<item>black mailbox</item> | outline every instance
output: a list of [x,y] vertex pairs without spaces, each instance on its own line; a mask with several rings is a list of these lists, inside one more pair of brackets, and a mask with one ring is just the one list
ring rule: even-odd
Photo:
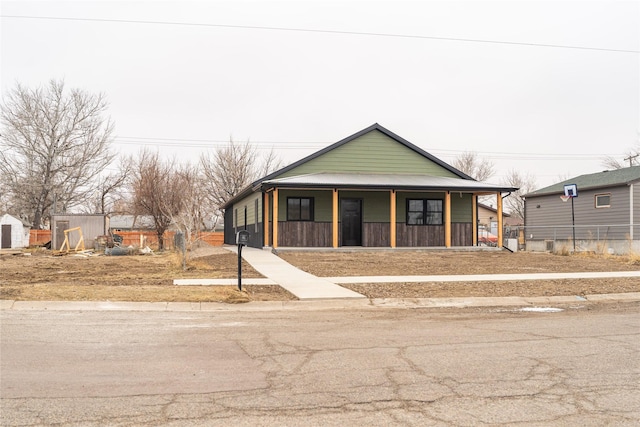
[[249,240],[250,234],[247,230],[241,230],[236,233],[236,244],[241,245],[247,245],[249,244]]

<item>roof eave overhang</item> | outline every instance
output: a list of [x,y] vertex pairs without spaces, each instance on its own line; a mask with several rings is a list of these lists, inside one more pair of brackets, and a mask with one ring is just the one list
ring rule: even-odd
[[[594,186],[584,187],[578,187],[578,194],[581,191],[594,191],[605,189],[609,189],[619,187],[628,186],[638,182],[636,181],[630,181],[632,182],[627,182],[612,184]],[[531,193],[521,196],[526,199],[526,198],[539,197],[553,195],[563,195],[565,190],[557,190],[541,193]]]
[[482,188],[471,186],[458,187],[431,185],[432,186],[398,185],[386,184],[380,185],[369,185],[342,183],[275,183],[263,182],[261,188],[262,191],[269,191],[276,188],[281,189],[324,189],[328,190],[333,189],[392,190],[417,191],[426,191],[424,190],[437,191],[468,192],[495,194],[497,192],[512,192],[517,191],[517,188],[509,187]]

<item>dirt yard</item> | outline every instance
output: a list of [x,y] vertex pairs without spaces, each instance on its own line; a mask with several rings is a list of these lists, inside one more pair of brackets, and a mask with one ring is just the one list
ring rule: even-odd
[[[279,253],[283,259],[312,274],[326,277],[349,276],[408,275],[496,274],[616,271],[640,271],[640,256],[623,257],[582,254],[571,256],[526,252],[510,253],[506,251],[478,252],[441,252],[427,251],[393,252],[387,251],[360,253],[337,252],[291,252]],[[579,295],[610,293],[640,292],[640,278],[623,278],[619,279],[590,279],[480,282],[461,282],[349,284],[345,286],[370,298],[432,298],[436,297],[529,296]]]
[[[296,298],[278,286],[243,286],[243,293],[233,287],[173,286],[173,279],[186,278],[237,278],[237,256],[221,248],[201,248],[193,254],[185,272],[177,254],[161,254],[141,256],[52,256],[47,250],[15,255],[0,255],[0,299],[35,300],[178,301],[197,302],[214,301],[233,303],[272,300],[290,300]],[[587,255],[565,256],[540,253],[395,251],[374,252],[284,252],[279,254],[282,258],[304,270],[319,276],[470,274],[640,270],[640,257],[619,257]],[[390,297],[405,298],[436,297],[579,295],[597,293],[640,292],[640,278],[623,279],[558,280],[542,281],[496,282],[358,284],[347,286],[372,298]],[[247,264],[243,262],[243,278],[263,277]]]

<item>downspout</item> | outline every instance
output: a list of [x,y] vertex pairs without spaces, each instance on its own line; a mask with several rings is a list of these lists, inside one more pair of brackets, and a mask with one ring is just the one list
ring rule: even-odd
[[476,234],[476,238],[475,245],[479,247],[479,222],[480,224],[479,214],[478,197],[476,193],[472,196],[475,197],[475,222],[474,226],[476,231],[475,236]]
[[634,237],[634,184],[630,184],[630,231],[629,236],[630,234],[630,240],[633,241]]

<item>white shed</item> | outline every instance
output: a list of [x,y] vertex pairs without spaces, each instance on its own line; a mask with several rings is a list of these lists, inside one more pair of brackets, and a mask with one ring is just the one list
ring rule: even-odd
[[8,214],[5,214],[0,217],[0,249],[15,249],[24,248],[29,246],[29,236],[30,232],[29,227],[20,220]]

